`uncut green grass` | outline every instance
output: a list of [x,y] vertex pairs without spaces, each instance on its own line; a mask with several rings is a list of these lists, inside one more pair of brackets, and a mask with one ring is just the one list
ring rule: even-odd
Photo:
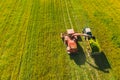
[[[56,0],[1,0],[0,3],[0,79],[3,80],[115,80],[119,79],[119,50],[120,52],[119,45],[119,18],[120,14],[119,7],[119,1],[115,0],[114,2],[106,0],[102,1],[103,0],[95,0],[97,1],[91,0],[88,1],[84,0]],[[70,59],[70,56],[66,52],[66,47],[60,38],[60,33],[66,31],[66,28],[71,28],[71,21],[73,26],[73,27],[77,32],[81,32],[83,27],[90,26],[94,35],[96,36],[100,44],[102,50],[105,54],[111,66],[110,73],[105,73],[92,67],[84,61],[88,61],[95,65],[93,58],[88,58],[87,54],[85,50],[86,46],[84,41],[79,43],[84,50],[81,54]],[[69,16],[67,15],[69,11]]]

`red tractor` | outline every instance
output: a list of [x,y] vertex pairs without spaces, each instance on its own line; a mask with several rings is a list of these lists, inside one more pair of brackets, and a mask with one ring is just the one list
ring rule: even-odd
[[81,37],[79,36],[88,36],[86,34],[76,33],[75,33],[73,29],[67,29],[67,33],[61,33],[61,37],[64,43],[65,45],[66,43],[67,49],[67,53],[69,54],[73,53],[77,53],[78,51],[77,43],[79,38]]

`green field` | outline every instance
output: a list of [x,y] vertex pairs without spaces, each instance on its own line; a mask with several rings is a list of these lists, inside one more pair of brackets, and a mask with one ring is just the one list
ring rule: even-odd
[[[120,7],[120,0],[0,0],[0,80],[119,80],[120,78],[120,35]],[[66,47],[63,43],[60,37],[60,32],[65,32],[67,28],[74,28],[78,32],[82,32],[82,29],[87,26],[90,27],[93,33],[97,38],[101,47],[102,52],[101,55],[95,55],[93,59],[87,54],[86,49],[86,41],[79,42],[79,54],[70,56],[66,51]]]

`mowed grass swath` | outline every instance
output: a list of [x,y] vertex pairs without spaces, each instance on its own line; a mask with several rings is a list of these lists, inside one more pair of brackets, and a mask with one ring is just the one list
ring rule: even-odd
[[[119,24],[120,8],[119,6],[120,4],[119,0],[95,0],[97,1],[91,0],[87,0],[89,1],[83,0],[1,0],[0,3],[0,79],[3,80],[60,80],[116,80],[120,78],[119,75],[120,74],[119,67],[120,60],[119,57],[119,50],[120,52],[119,45],[120,41],[119,40],[120,28]],[[66,28],[74,28],[78,32],[82,32],[82,29],[89,26],[96,37],[99,43],[102,50],[102,55],[98,56],[94,58],[89,57],[86,51],[86,42],[84,41],[79,43],[79,47],[81,51],[78,55],[71,56],[66,53],[66,47],[62,41],[60,37],[60,32],[66,32]],[[108,72],[103,69],[109,66]]]

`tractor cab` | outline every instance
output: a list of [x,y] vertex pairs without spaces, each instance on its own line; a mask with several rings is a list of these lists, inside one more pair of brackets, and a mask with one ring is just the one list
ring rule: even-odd
[[[84,28],[82,32],[85,34],[87,34],[89,36],[88,39],[92,38],[92,33],[90,28]],[[86,40],[86,35],[85,38]]]
[[70,35],[75,33],[73,29],[67,29],[67,34]]

